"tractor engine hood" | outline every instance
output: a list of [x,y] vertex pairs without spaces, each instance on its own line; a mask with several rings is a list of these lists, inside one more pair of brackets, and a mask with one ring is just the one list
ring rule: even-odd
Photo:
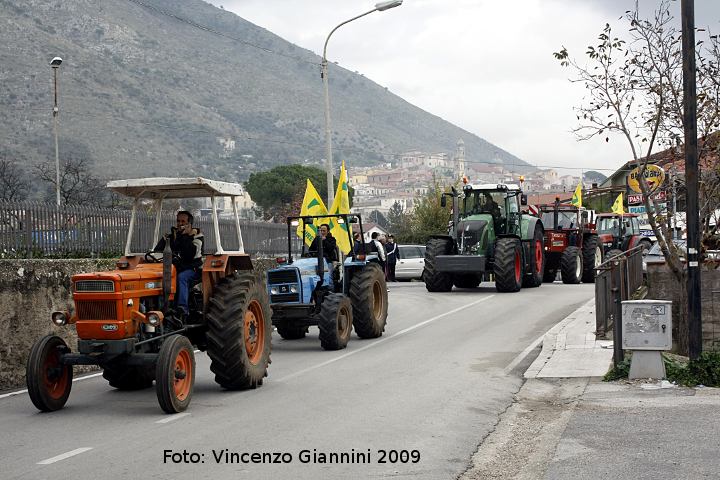
[[479,254],[484,252],[487,247],[487,228],[492,219],[491,215],[474,215],[471,217],[467,217],[459,222],[457,228],[457,233],[458,247],[461,253],[468,254]]

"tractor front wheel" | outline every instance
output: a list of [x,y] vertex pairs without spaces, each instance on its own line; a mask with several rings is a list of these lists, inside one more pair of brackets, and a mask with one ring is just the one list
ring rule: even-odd
[[451,253],[452,244],[450,239],[436,238],[432,238],[427,243],[424,262],[424,269],[422,274],[422,278],[425,283],[427,291],[432,292],[447,292],[451,291],[453,284],[453,276],[448,273],[436,271],[436,257],[440,255],[447,255]]
[[67,401],[71,390],[73,374],[72,366],[62,364],[60,358],[62,354],[70,351],[64,340],[57,336],[48,335],[34,344],[29,355],[26,370],[26,381],[29,395],[33,404],[40,410],[46,412],[61,410]]
[[349,295],[352,305],[352,321],[355,331],[360,338],[376,338],[381,336],[385,329],[387,319],[388,303],[387,287],[382,269],[375,263],[369,263],[361,270],[356,272],[353,276],[350,284]]
[[352,305],[349,299],[343,293],[335,293],[326,296],[321,306],[318,325],[320,332],[319,336],[322,348],[326,350],[339,350],[346,347],[352,331]]
[[546,267],[545,263],[544,244],[544,237],[542,229],[540,225],[536,225],[535,228],[533,238],[530,244],[529,255],[529,271],[523,277],[522,286],[531,288],[538,287],[543,283],[544,273]]
[[156,392],[159,404],[163,411],[170,414],[184,411],[190,403],[193,391],[195,375],[195,360],[193,347],[187,337],[178,334],[167,338],[162,344],[156,364]]
[[516,292],[520,290],[522,286],[523,267],[522,256],[522,248],[520,240],[516,238],[501,238],[496,241],[494,263],[494,273],[497,292]]
[[215,375],[215,381],[224,388],[229,389],[255,388],[263,382],[270,360],[272,324],[267,291],[256,282],[253,272],[243,271],[231,275],[222,279],[216,286],[207,311],[207,351],[211,361],[210,369]]
[[574,246],[569,246],[564,251],[561,258],[561,275],[563,283],[568,284],[579,284],[581,281],[583,270],[583,264],[581,252],[579,248]]
[[602,249],[599,243],[599,237],[594,234],[588,236],[584,239],[582,247],[583,264],[582,283],[594,283],[596,271],[603,260],[602,253]]

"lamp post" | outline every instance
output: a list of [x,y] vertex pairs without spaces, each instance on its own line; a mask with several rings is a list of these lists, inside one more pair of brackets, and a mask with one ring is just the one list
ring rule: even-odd
[[54,98],[53,117],[54,129],[55,151],[56,175],[56,205],[60,207],[60,167],[59,160],[58,137],[58,116],[59,112],[57,98],[57,72],[62,62],[61,57],[55,57],[51,60],[50,65],[53,69],[54,89]]
[[404,0],[390,0],[377,3],[373,9],[362,14],[354,17],[341,23],[331,30],[326,39],[323,50],[323,55],[321,67],[321,75],[324,87],[325,113],[325,129],[326,151],[327,185],[328,183],[328,202],[327,207],[330,208],[334,199],[333,182],[333,171],[332,148],[329,95],[329,90],[327,52],[327,48],[328,42],[333,33],[340,27],[346,24],[376,11],[384,11],[401,5]]

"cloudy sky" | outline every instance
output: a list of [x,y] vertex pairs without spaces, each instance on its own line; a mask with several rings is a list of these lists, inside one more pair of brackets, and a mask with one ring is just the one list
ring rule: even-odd
[[[600,170],[607,174],[630,159],[629,146],[619,137],[578,142],[571,131],[576,124],[573,107],[580,104],[584,88],[569,83],[570,71],[561,67],[552,54],[564,45],[577,58],[583,57],[586,46],[594,43],[606,22],[614,26],[616,32],[627,29],[625,20],[619,20],[625,11],[634,8],[635,0],[405,0],[400,7],[369,15],[340,28],[328,43],[328,59],[352,71],[358,71],[412,103],[469,131],[540,167],[555,167],[561,173],[579,174],[576,168]],[[321,54],[326,36],[335,25],[374,7],[374,0],[211,0],[212,5],[220,6],[300,46]],[[709,26],[716,34],[720,29],[720,2],[716,0],[695,0],[696,27]],[[640,0],[641,13],[651,14],[660,0]],[[670,4],[675,16],[680,17],[680,0]]]

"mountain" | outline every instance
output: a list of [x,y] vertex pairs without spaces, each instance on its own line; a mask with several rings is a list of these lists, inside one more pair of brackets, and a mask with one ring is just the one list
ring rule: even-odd
[[[64,60],[58,70],[59,146],[61,163],[71,157],[85,158],[95,173],[104,178],[148,176],[203,175],[231,180],[245,180],[251,172],[286,163],[320,163],[324,156],[324,106],[318,56],[228,12],[198,0],[0,0],[0,63],[0,118],[1,154],[28,164],[55,161],[52,115],[54,74],[48,63],[57,55]],[[487,141],[409,103],[373,81],[332,64],[330,72],[334,158],[347,160],[350,165],[371,165],[391,160],[406,150],[453,153],[458,139],[464,139],[468,161],[496,161],[517,165],[528,164]]]

